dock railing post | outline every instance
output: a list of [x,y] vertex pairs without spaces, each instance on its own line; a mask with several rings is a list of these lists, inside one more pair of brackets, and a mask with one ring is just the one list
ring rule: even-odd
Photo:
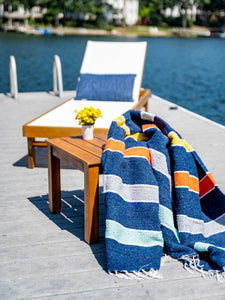
[[61,98],[63,97],[63,85],[62,74],[61,63],[60,59],[58,55],[54,55],[53,64],[53,93]]
[[18,90],[17,75],[17,71],[15,58],[14,56],[10,56],[9,65],[10,81],[10,95],[15,99],[17,99],[18,95]]

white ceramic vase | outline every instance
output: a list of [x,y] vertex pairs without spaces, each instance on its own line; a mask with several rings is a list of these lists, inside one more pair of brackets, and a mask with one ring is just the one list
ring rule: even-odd
[[94,125],[82,125],[82,135],[84,140],[92,140],[94,137]]

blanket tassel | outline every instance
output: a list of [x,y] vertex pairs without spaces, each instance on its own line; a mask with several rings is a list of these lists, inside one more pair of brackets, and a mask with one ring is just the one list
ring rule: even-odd
[[194,273],[190,270],[193,270],[199,272],[203,278],[216,278],[216,280],[220,282],[224,282],[225,280],[225,272],[223,271],[215,270],[211,270],[207,271],[203,269],[203,265],[200,265],[200,260],[197,256],[193,256],[191,257],[187,255],[183,255],[180,259],[181,260],[185,260],[184,267],[184,269],[191,273]]
[[151,269],[147,271],[143,270],[135,271],[130,271],[132,272],[125,271],[117,272],[119,271],[112,272],[108,271],[109,274],[117,277],[121,279],[128,279],[132,280],[137,279],[135,280],[149,279],[153,279],[151,278],[158,279],[162,279],[162,275],[161,274],[160,275],[158,270]]

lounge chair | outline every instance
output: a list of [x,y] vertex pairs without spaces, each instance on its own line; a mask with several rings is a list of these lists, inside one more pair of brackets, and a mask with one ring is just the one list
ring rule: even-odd
[[142,78],[144,67],[147,46],[147,42],[100,42],[88,41],[84,57],[81,68],[76,97],[68,100],[62,104],[54,108],[46,113],[23,125],[23,136],[27,137],[28,145],[28,168],[35,168],[35,147],[41,147],[46,146],[46,142],[41,142],[34,139],[37,138],[51,138],[81,135],[81,127],[75,119],[74,109],[79,110],[83,108],[92,106],[101,109],[103,117],[98,119],[95,124],[95,133],[107,132],[112,120],[126,111],[130,109],[148,109],[148,100],[150,96],[150,90],[145,90],[141,89]]

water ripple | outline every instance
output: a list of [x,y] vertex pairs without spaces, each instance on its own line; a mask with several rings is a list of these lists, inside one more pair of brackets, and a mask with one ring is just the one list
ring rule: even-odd
[[8,64],[10,55],[14,55],[17,63],[18,83],[19,92],[43,91],[48,91],[52,89],[52,61],[55,54],[59,55],[61,59],[63,75],[63,84],[65,90],[75,90],[76,84],[87,40],[89,39],[96,40],[135,41],[146,40],[148,43],[148,48],[143,79],[143,87],[151,89],[153,93],[175,103],[220,123],[225,125],[225,39],[211,39],[207,38],[199,39],[157,38],[113,37],[63,36],[28,36],[16,34],[6,34],[0,33],[0,63],[1,67],[0,86],[0,92],[4,93],[9,92],[9,75]]

